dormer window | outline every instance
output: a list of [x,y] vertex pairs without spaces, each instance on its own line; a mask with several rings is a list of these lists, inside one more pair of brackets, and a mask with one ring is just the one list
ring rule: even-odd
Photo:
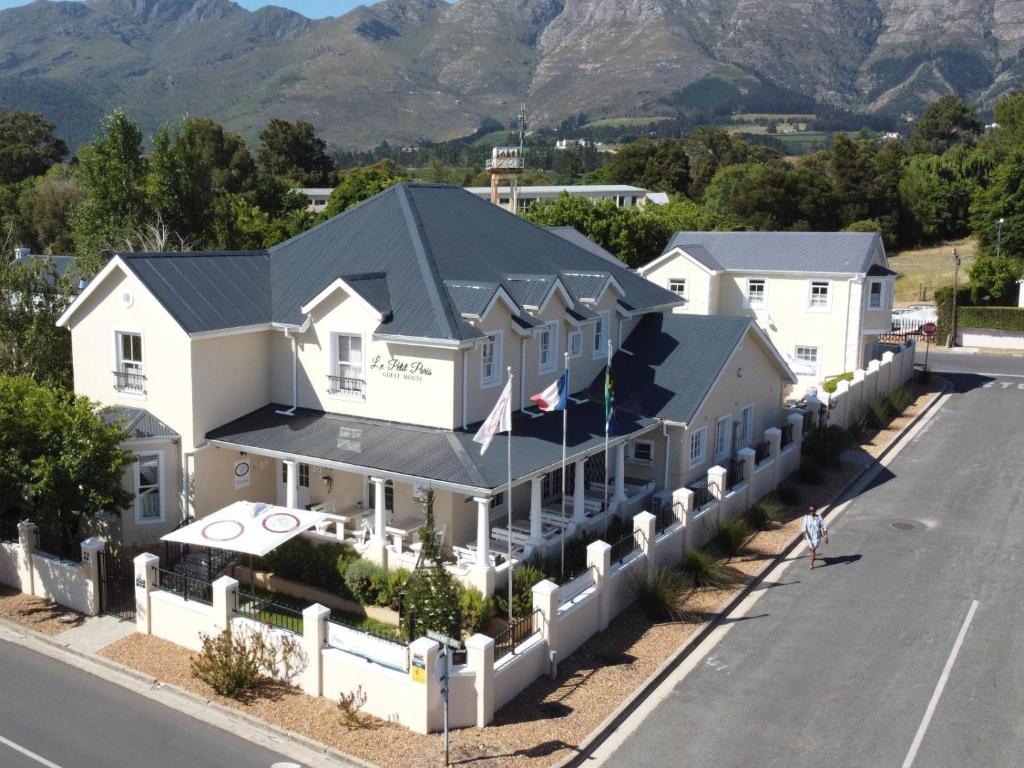
[[552,371],[555,367],[555,359],[557,355],[557,332],[558,326],[557,322],[549,322],[540,330],[538,338],[539,342],[539,371],[543,373]]
[[606,348],[608,339],[608,331],[610,323],[610,313],[606,311],[600,313],[595,325],[593,350],[593,359],[599,359],[607,354]]
[[118,391],[139,394],[145,394],[145,381],[142,342],[142,337],[141,333],[117,332],[117,360],[115,373],[115,389]]
[[334,353],[332,357],[332,369],[328,375],[329,393],[363,400],[365,396],[365,381],[363,339],[360,334],[337,333],[332,335]]
[[501,358],[501,335],[499,331],[487,335],[481,343],[481,371],[480,386],[484,388],[496,385],[500,380]]

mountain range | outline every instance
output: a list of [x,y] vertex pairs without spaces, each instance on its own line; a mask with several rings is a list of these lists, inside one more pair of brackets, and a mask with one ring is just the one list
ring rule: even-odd
[[40,0],[0,12],[0,105],[44,112],[72,146],[94,134],[102,115],[121,105],[149,131],[186,113],[209,116],[252,139],[271,117],[309,120],[329,143],[346,148],[468,135],[488,116],[507,121],[525,99],[532,126],[555,125],[565,117],[585,111],[591,118],[670,115],[698,93],[763,84],[831,106],[854,111],[912,114],[942,94],[955,93],[986,108],[1001,94],[1024,84],[1024,0],[456,0],[389,0],[316,21],[276,6],[249,11],[228,0]]

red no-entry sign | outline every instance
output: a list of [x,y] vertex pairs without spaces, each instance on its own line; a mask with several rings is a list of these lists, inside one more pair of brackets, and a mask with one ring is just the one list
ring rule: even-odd
[[921,328],[923,334],[928,337],[933,337],[936,333],[937,329],[937,325],[933,322],[928,322],[923,324]]

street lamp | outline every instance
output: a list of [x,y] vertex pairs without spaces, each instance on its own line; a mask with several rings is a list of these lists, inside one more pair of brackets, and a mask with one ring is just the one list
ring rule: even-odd
[[1004,222],[1004,218],[998,218],[997,241],[996,258],[999,258],[1000,254],[1001,246],[1001,232]]
[[957,305],[958,283],[958,271],[961,261],[958,249],[953,248],[952,254],[954,266],[952,304],[951,327],[950,335],[946,347],[951,348],[955,347],[955,343],[957,330]]

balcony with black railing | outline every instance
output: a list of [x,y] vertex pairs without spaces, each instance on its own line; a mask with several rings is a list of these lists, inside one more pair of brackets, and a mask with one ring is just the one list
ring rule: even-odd
[[769,441],[766,440],[759,443],[755,446],[755,464],[759,465],[771,458],[771,445]]
[[120,392],[127,392],[141,394],[145,394],[146,390],[146,378],[143,374],[132,371],[123,370],[113,372],[115,379],[114,389]]
[[335,394],[348,395],[356,397],[363,397],[365,393],[365,380],[356,378],[328,375],[328,394]]
[[716,487],[712,484],[705,484],[707,485],[693,486],[688,488],[693,494],[693,509],[695,513],[707,506],[716,500],[717,496],[715,492]]
[[617,564],[621,563],[635,551],[639,548],[639,538],[644,535],[640,531],[636,531],[625,536],[618,541],[611,545],[611,564]]
[[745,478],[745,462],[735,459],[728,459],[726,468],[727,472],[726,479],[726,486],[727,490],[731,490],[743,482]]

